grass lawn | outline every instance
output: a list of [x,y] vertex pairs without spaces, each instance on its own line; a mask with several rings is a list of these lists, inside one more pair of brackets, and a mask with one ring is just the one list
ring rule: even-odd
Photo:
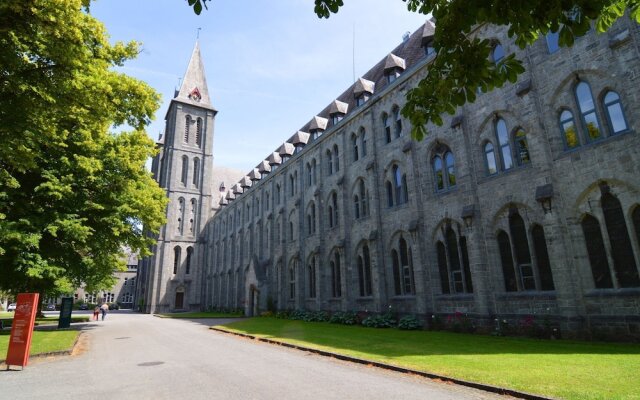
[[195,319],[218,318],[234,318],[243,317],[243,314],[237,313],[210,312],[185,312],[183,313],[174,313],[156,314],[154,315],[163,318],[186,318]]
[[[61,330],[59,331],[34,331],[33,333],[30,354],[32,355],[57,351],[63,351],[71,349],[79,333],[78,331],[72,330]],[[10,335],[10,331],[6,330],[1,332],[0,333],[0,360],[4,360],[6,357]]]
[[[60,316],[56,315],[54,316],[47,316],[39,318],[36,318],[35,325],[57,325]],[[90,320],[90,315],[72,315],[71,319],[71,323],[86,322]],[[2,320],[5,327],[9,327],[13,318],[13,313],[9,313],[8,312],[9,316],[5,316],[0,313],[0,320]]]
[[630,344],[614,344],[597,342],[557,341],[475,335],[428,331],[403,331],[395,329],[379,329],[323,323],[312,323],[271,318],[254,318],[217,326],[227,330],[328,351],[466,380],[500,386],[541,395],[567,399],[640,399],[640,345]]

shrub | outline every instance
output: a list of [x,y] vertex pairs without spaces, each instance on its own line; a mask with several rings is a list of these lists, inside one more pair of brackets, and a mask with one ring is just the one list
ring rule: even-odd
[[307,312],[306,318],[304,320],[308,322],[324,322],[328,321],[329,318],[327,313],[323,311],[318,311],[314,312]]
[[272,317],[274,315],[272,311],[264,311],[260,313],[260,317]]
[[398,328],[402,330],[417,330],[422,328],[422,324],[415,315],[409,315],[400,319],[398,324]]
[[353,325],[357,324],[357,313],[350,311],[338,311],[333,314],[329,320],[330,323],[342,324],[347,325]]
[[295,310],[289,313],[289,319],[292,320],[304,320],[309,317],[307,317],[307,312],[303,310]]
[[388,328],[396,326],[396,321],[390,312],[388,312],[380,315],[373,315],[366,318],[362,321],[362,325],[367,327],[382,328]]
[[289,314],[291,313],[287,310],[280,310],[282,311],[278,311],[275,315],[276,318],[281,319],[289,319]]

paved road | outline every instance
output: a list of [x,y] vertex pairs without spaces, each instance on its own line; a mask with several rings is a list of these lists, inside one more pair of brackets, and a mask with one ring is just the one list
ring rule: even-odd
[[110,313],[105,321],[88,323],[85,330],[84,351],[77,355],[34,360],[22,371],[0,371],[0,399],[84,399],[280,399],[427,399],[431,400],[452,399],[505,399],[499,396],[459,386],[353,364],[212,331],[206,328],[219,320],[175,320],[130,313]]

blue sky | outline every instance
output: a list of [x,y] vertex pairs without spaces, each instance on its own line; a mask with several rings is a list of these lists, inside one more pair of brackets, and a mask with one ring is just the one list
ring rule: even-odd
[[314,0],[261,0],[245,1],[213,0],[200,16],[196,16],[183,0],[99,0],[92,3],[91,14],[105,24],[112,40],[134,40],[144,43],[138,59],[127,62],[121,71],[145,81],[162,94],[162,105],[148,129],[149,135],[156,139],[164,126],[164,116],[174,90],[185,71],[195,42],[198,28],[210,95],[217,111],[213,154],[215,164],[249,171],[341,93],[353,82],[353,34],[355,25],[355,73],[358,78],[400,43],[405,32],[415,30],[427,19],[424,15],[408,12],[402,0],[347,0],[340,12],[328,19],[318,19],[313,10]]

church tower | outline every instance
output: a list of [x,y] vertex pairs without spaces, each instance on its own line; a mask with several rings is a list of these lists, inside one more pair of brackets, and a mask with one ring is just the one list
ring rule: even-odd
[[159,153],[152,162],[152,172],[159,185],[165,189],[169,201],[166,211],[167,222],[159,233],[153,256],[146,258],[140,265],[137,303],[142,311],[153,313],[184,310],[199,310],[201,302],[201,291],[198,285],[202,278],[203,268],[198,261],[196,245],[201,232],[205,227],[211,208],[211,177],[213,162],[212,152],[213,148],[215,110],[211,103],[199,47],[196,43],[180,87],[171,101],[165,117],[166,124],[165,131],[158,141]]

